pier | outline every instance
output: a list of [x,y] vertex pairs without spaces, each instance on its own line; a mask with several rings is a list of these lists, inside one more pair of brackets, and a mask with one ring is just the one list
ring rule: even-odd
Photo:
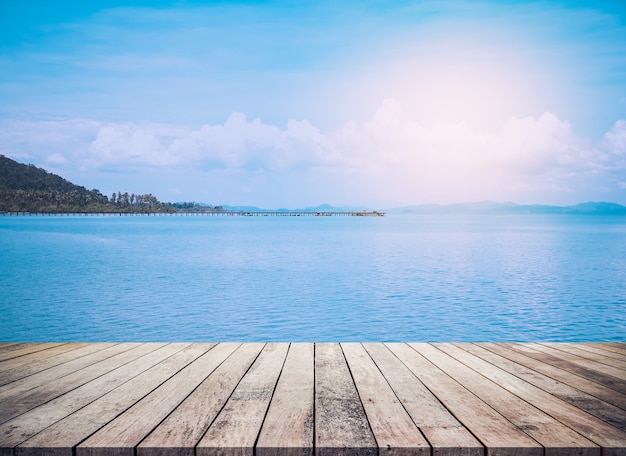
[[626,343],[227,343],[0,343],[0,455],[127,455],[131,456],[168,455],[476,455],[626,455]]
[[109,216],[210,216],[233,217],[274,217],[278,216],[285,217],[298,217],[302,216],[315,217],[347,216],[360,217],[384,217],[387,213],[379,211],[318,211],[314,212],[306,211],[177,211],[175,212],[92,212],[84,213],[80,212],[74,213],[48,213],[26,212],[6,212],[0,213],[4,216]]

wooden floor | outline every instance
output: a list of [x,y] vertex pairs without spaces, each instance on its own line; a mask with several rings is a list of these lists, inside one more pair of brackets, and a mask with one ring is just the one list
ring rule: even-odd
[[0,455],[261,455],[509,455],[626,455],[626,343],[531,344],[277,343],[147,343],[59,343],[22,344],[1,343],[0,348]]

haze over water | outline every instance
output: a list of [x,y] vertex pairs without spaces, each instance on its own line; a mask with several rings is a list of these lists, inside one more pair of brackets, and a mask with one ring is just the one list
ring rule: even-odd
[[389,215],[384,217],[137,217],[0,216],[0,289],[2,293],[0,331],[2,341],[536,341],[624,341],[626,330],[626,224],[623,217],[523,215]]

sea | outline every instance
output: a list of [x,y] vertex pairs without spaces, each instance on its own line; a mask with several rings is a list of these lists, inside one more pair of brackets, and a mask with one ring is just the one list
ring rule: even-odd
[[590,215],[449,215],[388,214],[384,217],[333,217],[115,216],[0,216],[0,341],[310,341],[488,341],[497,342],[554,341],[626,341],[626,217]]

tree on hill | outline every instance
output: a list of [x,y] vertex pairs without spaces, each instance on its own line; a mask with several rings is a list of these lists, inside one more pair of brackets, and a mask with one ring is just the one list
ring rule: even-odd
[[59,176],[32,165],[21,164],[0,154],[0,212],[37,212],[41,213],[52,212],[56,213],[65,212],[168,212],[173,209],[158,201],[152,194],[129,197],[127,192],[118,195],[110,201],[107,196],[103,195],[96,189],[88,190],[84,187],[76,185]]

